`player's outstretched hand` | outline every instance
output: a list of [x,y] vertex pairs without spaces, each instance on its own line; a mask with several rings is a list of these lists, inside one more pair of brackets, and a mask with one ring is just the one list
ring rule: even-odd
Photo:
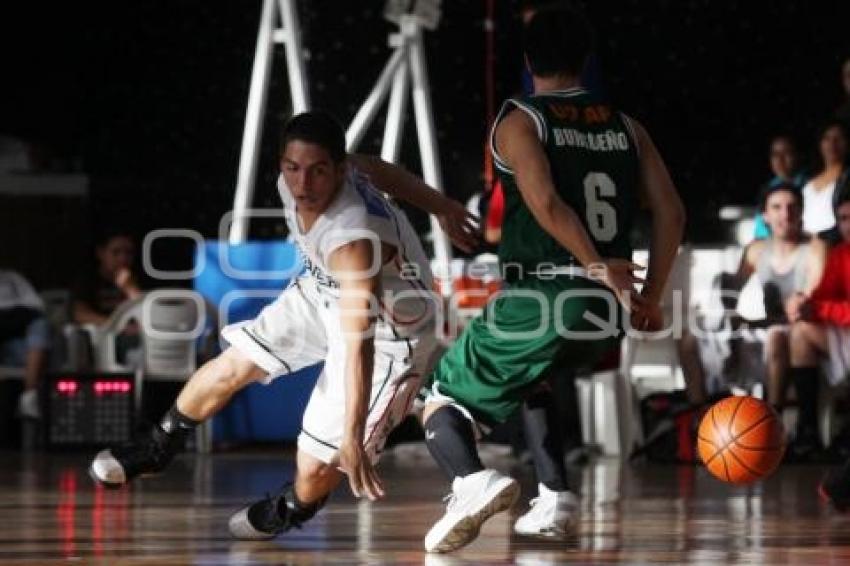
[[478,218],[470,212],[461,204],[456,201],[446,199],[450,204],[447,205],[447,210],[437,216],[439,223],[450,239],[458,248],[468,253],[472,253],[478,245],[480,241],[480,224]]
[[646,301],[635,291],[635,285],[643,283],[643,279],[635,275],[635,271],[644,271],[644,267],[628,260],[616,258],[608,258],[599,263],[590,265],[587,271],[590,279],[598,281],[612,290],[621,304],[630,312],[639,308]]
[[365,496],[374,501],[384,496],[385,492],[382,483],[361,442],[353,441],[343,441],[339,453],[340,467],[346,472],[351,490],[355,497]]

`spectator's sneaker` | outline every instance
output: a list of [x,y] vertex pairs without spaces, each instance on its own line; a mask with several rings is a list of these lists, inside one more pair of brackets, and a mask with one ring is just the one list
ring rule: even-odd
[[179,433],[168,434],[162,430],[161,426],[155,425],[148,437],[126,446],[103,450],[96,455],[89,468],[89,474],[96,481],[107,487],[119,487],[138,476],[154,474],[160,472],[169,464],[173,457],[182,446],[184,438]]
[[244,508],[232,515],[228,522],[229,531],[234,538],[242,540],[269,540],[293,527],[301,528],[302,524],[314,516],[324,503],[324,500],[309,508],[304,508],[295,504],[294,488],[291,483],[286,485],[277,496],[273,497],[267,494],[266,498]]
[[510,508],[520,495],[520,486],[514,479],[491,469],[487,469],[462,478],[455,478],[452,487],[452,493],[447,497],[448,503],[445,515],[430,529],[425,538],[425,548],[427,552],[450,552],[468,544],[477,537],[481,526],[492,515]]
[[38,393],[36,389],[28,389],[21,394],[18,400],[17,413],[20,418],[41,419],[41,412],[38,400]]
[[828,473],[825,478],[818,487],[818,493],[823,501],[832,505],[837,511],[844,512],[850,509],[850,462],[846,462],[842,467]]
[[539,495],[530,502],[530,510],[518,519],[515,524],[514,530],[517,534],[521,535],[550,538],[564,537],[576,524],[578,505],[578,501],[575,495],[569,491],[557,492],[549,489],[541,483],[538,487]]

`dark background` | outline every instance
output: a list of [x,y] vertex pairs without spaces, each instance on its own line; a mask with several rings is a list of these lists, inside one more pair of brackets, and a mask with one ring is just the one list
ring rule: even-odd
[[[186,227],[215,238],[221,214],[231,207],[261,1],[146,0],[121,2],[5,2],[0,27],[3,77],[0,104],[0,135],[13,135],[32,143],[53,169],[84,171],[91,179],[86,221],[77,234],[82,250],[100,227],[119,223],[141,234],[158,227]],[[767,179],[767,141],[775,131],[793,132],[805,156],[814,156],[816,129],[841,102],[840,64],[850,53],[847,1],[765,2],[750,0],[596,0],[584,3],[598,33],[598,55],[607,93],[616,105],[645,124],[665,157],[689,212],[687,239],[700,244],[723,237],[716,210],[724,204],[753,204],[759,185]],[[440,29],[425,36],[445,185],[449,194],[462,200],[483,187],[482,162],[487,125],[484,104],[484,0],[444,0]],[[383,1],[300,0],[300,9],[314,106],[328,108],[348,124],[389,56],[385,37],[393,28],[381,18]],[[278,206],[274,186],[277,125],[290,114],[282,48],[276,56],[255,206]],[[498,101],[518,90],[521,67],[519,25],[514,2],[496,0],[496,97]],[[403,161],[418,171],[417,146],[409,119]],[[23,235],[17,245],[27,246],[27,224],[7,214],[0,221]],[[378,152],[381,121],[360,150]],[[277,225],[258,224],[254,237],[272,237],[281,232]],[[188,252],[165,262],[187,262]]]

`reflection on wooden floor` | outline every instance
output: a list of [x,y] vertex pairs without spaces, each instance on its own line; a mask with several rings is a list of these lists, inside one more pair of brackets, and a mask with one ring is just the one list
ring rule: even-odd
[[567,541],[532,541],[510,536],[512,518],[525,509],[533,482],[528,469],[507,458],[489,459],[491,464],[522,478],[526,495],[511,517],[504,515],[489,521],[476,543],[450,556],[425,556],[421,542],[429,526],[441,515],[447,484],[422,448],[413,446],[388,454],[381,467],[389,495],[380,503],[357,502],[341,488],[324,511],[301,530],[289,533],[272,542],[250,543],[231,541],[225,527],[228,516],[244,503],[275,490],[292,475],[292,456],[277,452],[183,456],[164,474],[115,491],[94,487],[85,470],[88,454],[35,455],[3,454],[0,469],[0,564],[191,564],[372,563],[442,564],[489,563],[547,564],[602,562],[606,563],[815,564],[850,562],[850,519],[823,508],[814,492],[823,470],[817,467],[783,467],[772,479],[748,489],[720,484],[699,467],[621,466],[617,460],[602,460],[573,472],[582,495],[582,515],[578,532]]

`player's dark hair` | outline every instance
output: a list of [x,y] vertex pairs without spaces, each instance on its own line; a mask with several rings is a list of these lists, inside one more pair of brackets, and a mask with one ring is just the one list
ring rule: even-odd
[[803,199],[802,192],[800,188],[790,183],[780,183],[782,184],[768,185],[762,189],[759,199],[759,207],[762,212],[766,211],[767,201],[772,195],[778,192],[789,192],[802,207]]
[[339,122],[329,113],[319,110],[298,114],[290,118],[283,126],[280,138],[280,153],[283,153],[288,143],[296,140],[318,145],[327,151],[333,162],[338,163],[342,162],[346,157],[345,140],[345,133]]
[[540,9],[524,28],[524,49],[532,75],[547,77],[558,75],[579,75],[582,71],[586,61],[593,48],[594,34],[591,26],[584,14],[577,9],[564,7]]

